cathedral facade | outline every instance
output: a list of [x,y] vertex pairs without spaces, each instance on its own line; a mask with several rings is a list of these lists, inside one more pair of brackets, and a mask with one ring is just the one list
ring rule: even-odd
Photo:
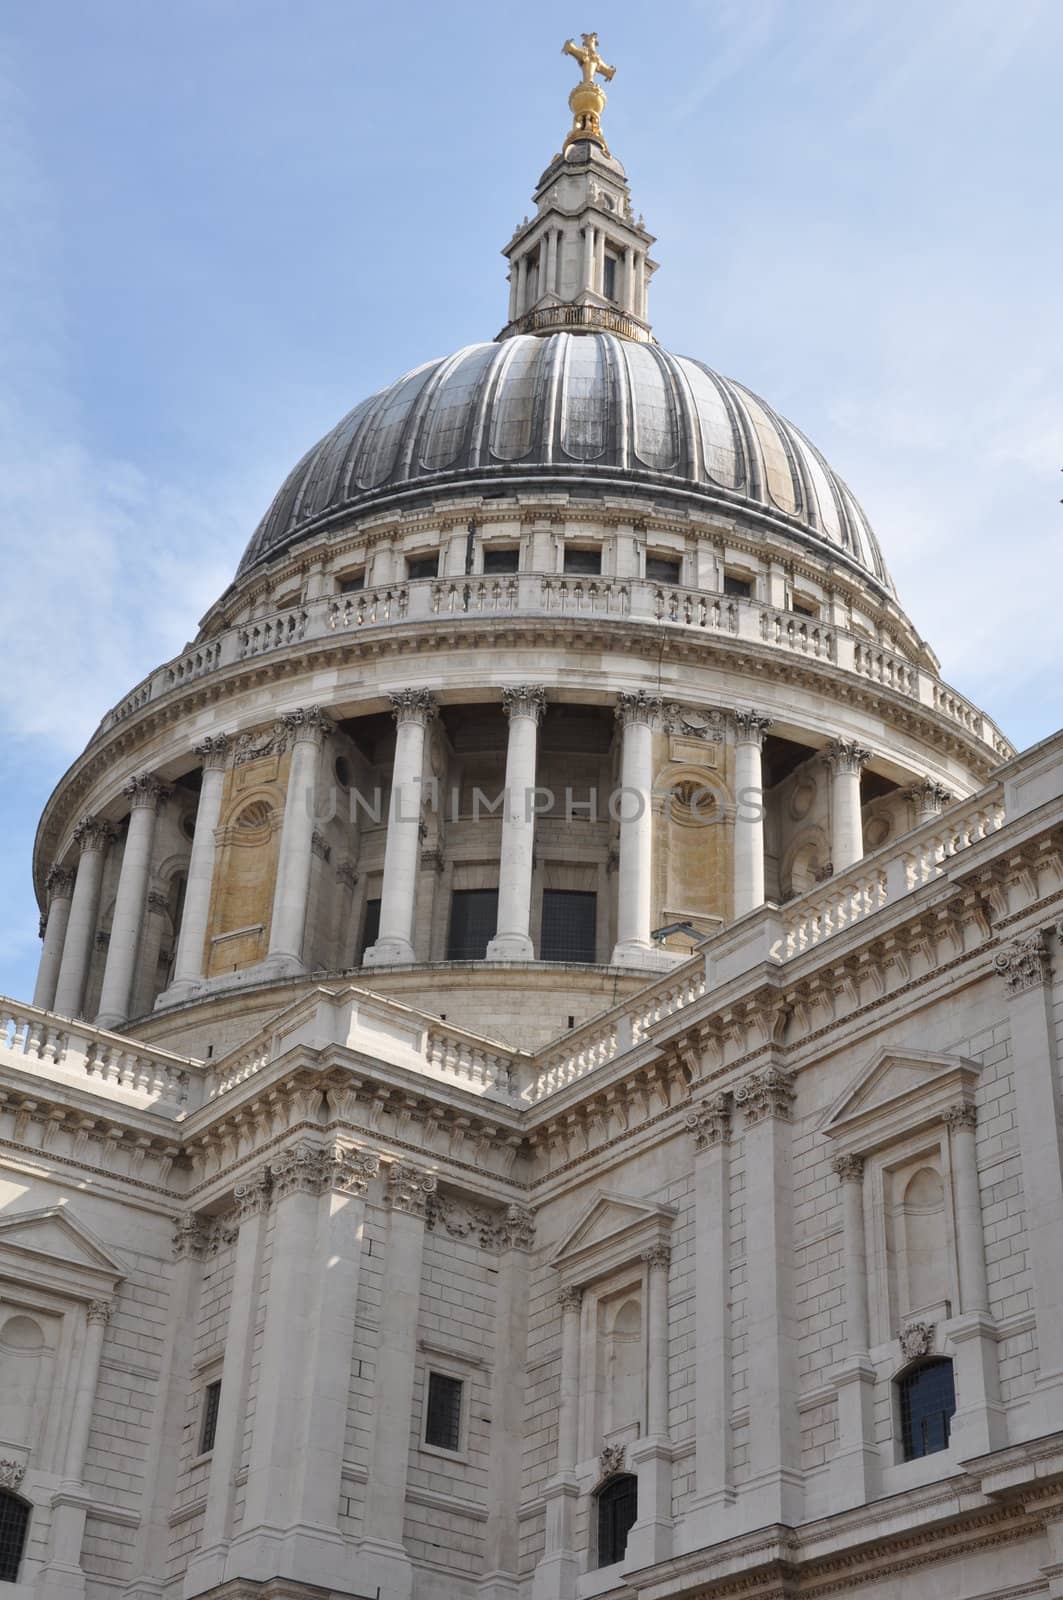
[[14,1600],[585,1600],[713,1600],[730,1596],[1063,1597],[1063,1168],[1059,1039],[1063,1013],[1063,735],[1019,755],[986,715],[947,683],[902,606],[860,502],[804,434],[743,385],[657,344],[648,315],[653,242],[601,130],[606,66],[590,34],[574,45],[573,126],[508,244],[509,304],[499,336],[420,366],[353,408],[291,471],[193,642],[112,708],[44,808],[33,857],[44,939],[34,1001],[0,1000],[0,1589]]

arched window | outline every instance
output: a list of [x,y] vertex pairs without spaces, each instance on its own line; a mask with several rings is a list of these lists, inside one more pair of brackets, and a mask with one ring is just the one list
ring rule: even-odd
[[17,1495],[8,1491],[0,1491],[0,1582],[16,1582],[27,1536],[30,1506]]
[[610,1479],[598,1493],[598,1537],[597,1550],[598,1566],[603,1567],[621,1561],[625,1554],[629,1532],[637,1517],[637,1479],[632,1474],[620,1474]]
[[915,1459],[946,1449],[949,1443],[951,1419],[956,1408],[952,1360],[942,1358],[924,1362],[908,1370],[898,1381],[902,1445],[905,1460]]

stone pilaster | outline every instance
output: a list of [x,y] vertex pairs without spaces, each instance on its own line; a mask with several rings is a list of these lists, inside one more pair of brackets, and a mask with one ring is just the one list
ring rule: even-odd
[[630,1533],[625,1559],[628,1567],[639,1568],[668,1559],[672,1552],[673,1527],[672,1510],[672,1450],[668,1418],[669,1388],[668,1287],[671,1252],[668,1246],[658,1243],[642,1255],[646,1270],[647,1384],[647,1435],[629,1446],[630,1461],[638,1479],[638,1518]]
[[955,1353],[957,1405],[951,1427],[953,1445],[960,1458],[985,1454],[1007,1443],[1007,1421],[1000,1394],[995,1323],[990,1316],[983,1227],[976,1152],[977,1111],[974,1103],[963,1101],[946,1109],[942,1118],[948,1131],[959,1276],[959,1315],[952,1318],[949,1331]]
[[519,1519],[524,1407],[527,1362],[528,1254],[534,1242],[534,1212],[515,1203],[508,1207],[498,1227],[499,1258],[496,1282],[495,1355],[491,1383],[491,1428],[488,1513],[484,1560],[485,1572],[479,1583],[480,1600],[515,1600],[520,1592]]
[[875,1438],[874,1409],[875,1370],[869,1355],[869,1316],[865,1226],[863,1201],[864,1163],[860,1155],[846,1154],[835,1158],[833,1168],[842,1190],[846,1332],[845,1352],[835,1371],[838,1400],[838,1445],[830,1469],[839,1508],[865,1504],[877,1492],[880,1470],[879,1453]]
[[698,1244],[695,1266],[696,1324],[696,1501],[711,1510],[733,1501],[731,1450],[732,1368],[730,1296],[730,1181],[731,1097],[723,1094],[697,1104],[686,1119],[694,1144],[695,1228]]
[[533,1600],[572,1600],[575,1594],[581,1559],[573,1547],[573,1524],[575,1505],[579,1492],[575,1471],[578,1447],[582,1289],[567,1285],[558,1294],[562,1320],[556,1470],[543,1489],[546,1512],[545,1545],[544,1554],[535,1570],[532,1591]]
[[86,1581],[81,1561],[87,1510],[91,1500],[83,1480],[89,1435],[95,1404],[103,1342],[112,1307],[108,1300],[95,1300],[88,1303],[84,1315],[84,1330],[79,1342],[80,1355],[76,1388],[66,1433],[62,1480],[51,1501],[52,1514],[48,1557],[40,1578],[40,1592],[44,1600],[80,1600],[85,1593]]

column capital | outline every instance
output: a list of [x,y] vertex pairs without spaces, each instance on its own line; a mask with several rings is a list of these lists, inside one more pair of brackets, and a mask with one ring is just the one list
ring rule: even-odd
[[88,814],[79,821],[73,831],[73,839],[82,854],[93,850],[101,852],[116,839],[115,829],[111,823],[101,818]]
[[943,1112],[941,1120],[949,1129],[962,1128],[969,1128],[974,1129],[977,1125],[977,1107],[971,1102],[960,1102],[946,1108]]
[[994,956],[994,968],[1004,980],[1008,997],[1013,997],[1045,984],[1051,975],[1050,959],[1043,930],[1037,929],[1014,941]]
[[250,1173],[240,1182],[234,1186],[233,1195],[238,1222],[242,1223],[264,1212],[268,1206],[271,1190],[271,1182],[269,1170],[264,1166]]
[[872,756],[872,752],[854,740],[838,738],[831,741],[820,754],[835,776],[842,774],[859,774]]
[[45,889],[49,906],[54,899],[70,898],[73,892],[75,875],[73,871],[53,864],[45,879]]
[[278,1203],[294,1193],[318,1193],[321,1180],[321,1152],[319,1148],[305,1143],[299,1143],[282,1151],[271,1164],[272,1190],[274,1200]]
[[645,691],[641,689],[633,693],[618,691],[614,717],[623,728],[632,725],[641,725],[653,727],[662,710],[663,703],[660,697],[647,695]]
[[695,1152],[703,1152],[731,1141],[731,1098],[729,1094],[721,1094],[699,1104],[688,1113],[685,1122],[693,1136]]
[[667,1271],[670,1265],[672,1253],[670,1247],[662,1244],[658,1244],[649,1248],[641,1253],[641,1259],[651,1270],[658,1269],[663,1269]]
[[436,714],[437,704],[434,696],[428,688],[412,688],[389,694],[392,710],[392,717],[398,727],[406,723],[416,723],[426,727]]
[[563,1313],[578,1313],[581,1307],[583,1292],[581,1287],[570,1285],[561,1288],[558,1294],[558,1301]]
[[864,1158],[856,1154],[843,1154],[834,1158],[831,1164],[834,1173],[841,1184],[852,1183],[862,1183],[864,1168]]
[[370,1181],[378,1175],[380,1170],[379,1156],[375,1152],[339,1145],[334,1145],[321,1152],[320,1160],[319,1186],[323,1192],[334,1192],[363,1196],[367,1194]]
[[87,1319],[90,1324],[106,1324],[110,1317],[113,1307],[113,1302],[103,1299],[94,1299],[87,1304]]
[[293,744],[303,741],[319,744],[323,742],[324,738],[334,732],[334,724],[319,705],[297,709],[281,715],[279,720],[289,736]]
[[500,1249],[516,1249],[527,1251],[533,1247],[535,1231],[535,1213],[530,1209],[515,1203],[509,1205],[497,1226],[496,1235]]
[[185,1215],[177,1215],[172,1218],[173,1234],[172,1244],[173,1254],[177,1260],[188,1259],[201,1259],[207,1254],[210,1241],[210,1231],[198,1215],[192,1213]]
[[924,777],[904,790],[906,796],[913,801],[918,811],[933,815],[937,815],[954,800],[953,794],[929,775]]
[[231,734],[226,733],[211,735],[192,746],[192,753],[200,758],[204,770],[215,770],[224,769],[228,764],[233,742]]
[[150,808],[157,814],[172,792],[169,788],[165,786],[151,773],[142,773],[131,778],[122,788],[122,794],[130,800],[132,810]]
[[158,891],[149,891],[145,901],[147,911],[158,914],[169,913],[169,903],[166,897]]
[[540,724],[546,708],[547,692],[545,686],[527,685],[519,685],[503,688],[501,692],[503,709],[508,719],[526,718]]
[[735,709],[731,714],[735,726],[736,742],[754,744],[758,749],[763,747],[764,736],[773,725],[772,718],[753,709],[745,710]]
[[795,1093],[791,1075],[776,1068],[767,1068],[746,1078],[737,1088],[734,1095],[735,1104],[741,1108],[744,1113],[746,1128],[752,1127],[766,1118],[790,1120]]
[[437,1177],[410,1164],[396,1162],[388,1166],[386,1174],[385,1202],[392,1210],[424,1218],[429,1197],[437,1188]]

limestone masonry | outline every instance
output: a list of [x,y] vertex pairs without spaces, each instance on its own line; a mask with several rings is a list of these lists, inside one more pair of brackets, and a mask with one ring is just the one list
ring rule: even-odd
[[34,856],[44,946],[34,1003],[0,1002],[0,1592],[21,1600],[517,1600],[1063,1596],[1063,1221],[1059,1041],[1063,1015],[1063,734],[1021,754],[955,689],[905,614],[858,500],[803,434],[742,385],[656,344],[648,314],[653,243],[600,129],[607,65],[584,35],[570,132],[508,244],[509,308],[500,336],[428,362],[358,405],[292,470],[194,641],[112,709],[46,804]]

